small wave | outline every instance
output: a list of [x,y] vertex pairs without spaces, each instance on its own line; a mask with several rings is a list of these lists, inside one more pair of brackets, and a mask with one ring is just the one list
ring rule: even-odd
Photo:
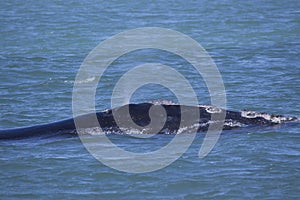
[[[87,83],[92,82],[96,80],[96,77],[91,77],[84,80],[78,81],[75,83],[80,83],[78,84],[83,83]],[[65,80],[64,83],[69,83],[74,84],[75,82],[75,81]]]

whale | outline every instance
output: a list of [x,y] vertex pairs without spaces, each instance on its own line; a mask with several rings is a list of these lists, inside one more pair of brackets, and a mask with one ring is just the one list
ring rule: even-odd
[[[299,122],[299,118],[294,116],[289,116],[277,115],[260,112],[246,110],[238,111],[232,111],[208,105],[202,105],[194,106],[174,104],[139,103],[135,104],[128,104],[94,113],[90,113],[63,120],[45,124],[0,130],[0,140],[20,139],[34,137],[57,135],[73,135],[102,133],[107,134],[112,134],[123,133],[121,134],[131,133],[133,129],[137,129],[136,131],[143,134],[154,133],[148,125],[154,120],[161,123],[159,128],[154,132],[160,134],[170,134],[185,133],[181,129],[180,125],[182,116],[185,115],[185,121],[188,121],[187,126],[196,127],[196,132],[203,132],[208,130],[211,124],[221,124],[221,130],[228,130],[249,127],[262,127],[271,126],[291,122]],[[220,115],[224,116],[223,120],[213,120],[213,115]],[[118,123],[116,116],[124,121],[128,120],[128,123]],[[165,112],[155,112],[155,108],[163,108]],[[192,111],[198,111],[199,117],[188,113],[196,113]],[[76,121],[80,121],[80,129],[76,125]],[[133,128],[131,121],[138,125]],[[162,119],[159,118],[163,115]]]

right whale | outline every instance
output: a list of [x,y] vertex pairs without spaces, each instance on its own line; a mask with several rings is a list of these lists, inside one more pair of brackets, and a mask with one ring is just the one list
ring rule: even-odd
[[[51,123],[26,127],[15,128],[13,129],[0,130],[0,139],[18,139],[39,136],[46,136],[66,134],[79,135],[77,134],[118,133],[132,133],[132,129],[136,132],[145,134],[150,133],[172,134],[188,132],[188,127],[182,131],[180,128],[181,119],[183,115],[189,116],[185,120],[190,127],[196,125],[198,132],[207,131],[211,124],[222,124],[220,126],[223,130],[227,130],[244,127],[255,126],[271,126],[294,121],[299,122],[299,117],[292,117],[242,110],[244,111],[232,111],[205,105],[194,106],[171,104],[140,103],[138,104],[129,104],[95,113],[87,114],[73,118]],[[223,121],[212,120],[213,114],[218,115],[222,115],[225,117]],[[75,124],[76,120],[81,122],[80,131],[77,130]],[[160,127],[148,127],[154,120]],[[165,113],[155,112],[156,108],[163,108]],[[192,114],[196,110],[200,117]],[[97,130],[99,123],[101,127],[101,131]],[[117,122],[121,119],[122,123]],[[163,120],[160,119],[163,114]],[[92,120],[96,117],[96,121]]]

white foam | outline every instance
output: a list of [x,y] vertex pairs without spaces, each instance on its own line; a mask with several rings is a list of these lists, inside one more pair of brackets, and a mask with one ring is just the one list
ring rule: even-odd
[[242,127],[246,125],[236,121],[234,121],[230,119],[231,120],[225,120],[224,125],[224,126],[235,127]]
[[174,102],[170,100],[152,100],[154,101],[149,101],[147,102],[155,105],[179,105],[179,104]]

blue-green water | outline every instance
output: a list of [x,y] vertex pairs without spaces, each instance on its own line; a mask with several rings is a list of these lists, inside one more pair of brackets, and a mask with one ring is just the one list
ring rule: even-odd
[[[1,129],[51,122],[72,116],[72,90],[76,74],[82,61],[97,44],[110,36],[129,29],[150,26],[174,29],[190,36],[202,45],[214,59],[223,77],[227,94],[227,107],[234,110],[249,109],[280,114],[300,116],[300,93],[300,2],[296,0],[286,1],[155,1],[129,1],[125,2],[113,1],[4,1],[0,4],[0,125]],[[1,199],[12,198],[68,198],[135,199],[140,198],[155,199],[297,199],[300,195],[300,135],[300,128],[298,124],[272,128],[225,131],[211,153],[203,159],[196,157],[204,135],[199,134],[190,149],[178,160],[169,166],[156,172],[141,174],[132,174],[120,172],[104,166],[87,152],[77,137],[58,137],[43,139],[28,139],[16,141],[0,141],[0,173]],[[174,56],[156,51],[140,51],[128,55],[115,62],[99,85],[96,100],[98,110],[110,107],[110,95],[114,85],[125,70],[144,62],[159,62],[171,65],[184,74],[194,87],[201,103],[206,104],[210,102],[204,83],[195,79],[191,66]],[[159,135],[149,141],[117,135],[111,138],[126,147],[146,150],[164,144],[171,136]],[[132,100],[138,102],[156,99],[173,99],[165,89],[154,87],[148,87],[138,91]]]

